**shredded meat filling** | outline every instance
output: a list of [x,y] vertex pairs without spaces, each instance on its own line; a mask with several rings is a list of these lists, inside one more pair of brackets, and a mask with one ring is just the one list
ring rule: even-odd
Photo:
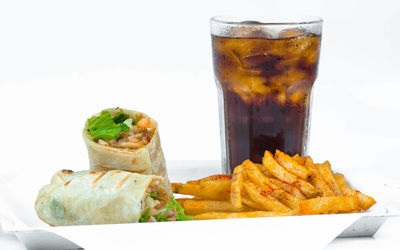
[[122,131],[118,139],[113,139],[107,142],[101,139],[98,140],[97,143],[104,146],[109,146],[119,148],[134,149],[138,149],[148,144],[151,140],[155,131],[156,127],[156,122],[147,117],[142,117],[135,125],[131,125],[129,131]]
[[[159,214],[161,210],[165,210],[164,209],[169,200],[168,196],[165,190],[157,186],[155,186],[148,189],[148,193],[151,194],[157,194],[157,197],[153,197],[147,196],[144,205],[143,211],[148,211],[146,210],[150,209],[149,216],[147,220],[149,222],[154,222],[156,221],[155,217]],[[176,212],[171,210],[167,210],[169,211],[164,211],[163,214],[169,221],[173,221],[176,220]]]

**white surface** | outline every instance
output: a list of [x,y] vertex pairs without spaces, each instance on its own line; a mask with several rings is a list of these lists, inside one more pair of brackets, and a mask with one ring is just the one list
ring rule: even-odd
[[[318,79],[315,83],[310,148],[311,155],[322,160],[329,159],[337,167],[351,161],[351,167],[379,166],[383,168],[397,166],[395,154],[398,148],[400,120],[399,84],[398,71],[400,67],[400,35],[397,31],[400,23],[399,2],[395,0],[378,1],[348,0],[329,1],[311,0],[296,1],[292,0],[272,1],[256,0],[242,1],[214,0],[196,1],[173,0],[169,1],[89,1],[16,0],[0,2],[0,101],[4,117],[11,122],[0,123],[0,131],[11,131],[2,135],[0,149],[3,164],[12,165],[3,171],[40,164],[44,168],[50,168],[56,161],[59,166],[87,165],[87,158],[80,134],[85,118],[105,107],[119,106],[145,111],[159,121],[162,142],[166,157],[171,160],[220,159],[220,154],[216,89],[213,76],[208,18],[212,16],[231,13],[289,15],[295,13],[313,14],[324,18],[322,49]],[[41,137],[49,132],[62,140],[63,145],[49,147],[50,142]],[[47,157],[43,158],[39,151],[21,148],[21,140],[27,140],[37,149],[46,149]],[[22,110],[29,125],[20,119]],[[382,165],[381,155],[386,155]],[[19,157],[22,150],[25,157]]]
[[[340,249],[343,250],[374,250],[378,249],[393,250],[397,250],[400,244],[400,240],[398,236],[398,233],[400,229],[400,218],[392,218],[386,222],[374,237],[339,239],[336,239],[323,249],[326,250]],[[15,235],[6,234],[0,230],[0,249],[15,250],[24,250],[26,249],[22,243],[18,239]],[[164,249],[171,249],[174,247],[169,248],[167,244]]]

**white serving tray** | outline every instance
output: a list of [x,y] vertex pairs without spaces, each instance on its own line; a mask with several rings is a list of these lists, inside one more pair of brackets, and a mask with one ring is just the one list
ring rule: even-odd
[[[39,189],[50,181],[51,175],[59,169],[47,169],[42,171],[15,175],[0,176],[0,224],[5,232],[15,233],[28,249],[78,249],[82,246],[86,249],[97,249],[101,247],[108,249],[124,249],[131,245],[133,236],[136,244],[147,242],[152,242],[152,248],[158,245],[162,248],[172,238],[181,237],[180,241],[174,243],[176,249],[187,248],[189,243],[192,249],[200,249],[215,244],[221,244],[225,248],[230,245],[234,248],[256,246],[264,241],[267,236],[270,247],[275,244],[282,249],[294,247],[298,248],[302,244],[309,249],[319,249],[323,247],[336,237],[350,237],[373,236],[383,224],[387,218],[399,215],[399,204],[391,203],[392,197],[399,197],[400,189],[392,187],[383,182],[375,181],[363,186],[361,181],[354,186],[376,198],[377,204],[368,212],[360,214],[322,215],[238,219],[158,223],[106,225],[55,227],[50,227],[37,218],[34,208],[34,202]],[[196,179],[221,172],[219,163],[214,161],[192,161],[190,162],[168,162],[169,175],[172,181],[179,182]],[[227,238],[232,239],[251,239],[250,243],[246,241],[220,241]],[[369,176],[362,176],[358,175],[358,179],[370,180]],[[352,180],[352,173],[343,173]],[[71,169],[77,171],[81,169]]]

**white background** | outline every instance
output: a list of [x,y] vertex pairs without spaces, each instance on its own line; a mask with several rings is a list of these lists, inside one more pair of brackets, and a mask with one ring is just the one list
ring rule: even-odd
[[[208,18],[220,14],[272,14],[276,15],[309,14],[320,16],[324,19],[323,37],[319,76],[315,84],[314,93],[310,148],[310,154],[319,160],[330,159],[334,165],[363,168],[365,164],[386,167],[400,168],[395,155],[399,148],[400,85],[399,81],[400,57],[399,6],[396,1],[246,1],[100,1],[1,1],[0,11],[0,104],[4,113],[0,128],[2,132],[0,148],[4,168],[19,168],[23,166],[53,166],[56,159],[58,167],[83,168],[87,166],[87,157],[80,133],[86,118],[104,108],[119,106],[146,112],[159,121],[163,147],[167,160],[196,159],[220,159],[217,95],[212,72],[211,47]],[[381,166],[383,157],[388,166]]]
[[220,158],[220,150],[217,95],[212,72],[211,47],[208,18],[223,14],[245,14],[274,15],[309,14],[324,18],[323,36],[319,75],[314,87],[310,149],[309,153],[319,161],[329,159],[335,169],[358,168],[374,168],[381,173],[387,171],[400,178],[400,166],[398,157],[400,134],[400,79],[400,7],[396,0],[379,1],[347,0],[325,1],[318,0],[286,1],[213,1],[209,0],[199,1],[170,0],[166,1],[56,1],[2,0],[0,4],[0,105],[2,110],[0,128],[0,172],[5,173],[34,168],[38,170],[70,168],[76,170],[89,168],[86,150],[80,134],[86,118],[104,108],[117,106],[143,111],[159,121],[163,149],[167,160],[216,160]]

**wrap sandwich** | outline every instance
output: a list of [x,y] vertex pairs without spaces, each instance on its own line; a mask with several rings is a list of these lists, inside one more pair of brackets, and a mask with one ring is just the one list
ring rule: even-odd
[[70,170],[62,170],[54,174],[52,178],[51,183],[45,186],[40,190],[35,203],[36,212],[40,219],[49,224],[55,226],[100,224],[126,223],[180,220],[191,219],[184,215],[183,210],[176,201],[172,197],[168,197],[166,190],[159,185],[162,181],[162,177],[151,175],[144,175],[120,170],[104,171],[87,171],[74,172]]
[[167,173],[165,160],[161,146],[157,122],[145,114],[140,112],[119,108],[113,108],[104,110],[100,113],[93,116],[87,120],[83,132],[83,137],[86,144],[89,156],[91,170],[111,170],[115,169],[133,172],[148,175],[157,175],[163,177],[163,185],[169,195],[171,195],[172,191]]

